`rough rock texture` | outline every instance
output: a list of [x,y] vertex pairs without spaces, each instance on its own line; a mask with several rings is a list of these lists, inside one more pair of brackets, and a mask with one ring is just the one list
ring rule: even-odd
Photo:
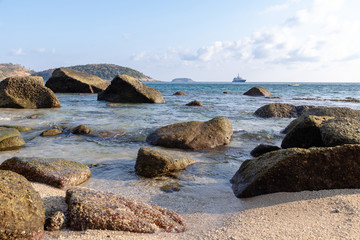
[[25,145],[25,142],[21,136],[20,132],[16,129],[14,128],[10,128],[0,127],[0,151],[9,150],[15,149]]
[[62,93],[97,93],[102,91],[106,89],[110,84],[109,82],[91,74],[70,69],[58,68],[52,73],[52,77],[46,82],[46,86],[51,89],[55,92]]
[[324,122],[330,119],[332,117],[322,116],[315,116],[309,115],[311,116],[304,116],[300,122],[292,128],[284,138],[281,144],[281,148],[290,148],[294,147],[307,148],[315,146],[315,147],[319,147],[324,146],[321,135],[320,128]]
[[178,91],[173,94],[174,95],[186,95],[186,93],[182,91]]
[[0,108],[29,108],[33,109],[40,108],[57,108],[61,106],[59,101],[54,92],[45,86],[42,77],[33,77],[11,77],[4,80],[0,82]]
[[101,229],[127,231],[141,233],[152,233],[160,231],[173,232],[181,232],[186,230],[182,219],[178,214],[171,210],[165,209],[155,205],[146,203],[135,199],[125,197],[111,193],[103,192],[81,188],[73,188],[66,191],[66,198],[69,208],[69,227],[74,230],[97,229]]
[[72,133],[74,134],[78,134],[82,135],[83,134],[87,134],[91,133],[91,129],[88,127],[84,125],[80,125],[78,126],[73,129],[72,128]]
[[21,158],[15,157],[5,161],[0,165],[0,169],[6,170],[10,170],[18,173],[24,176],[30,181],[41,182],[55,187],[62,188],[70,186],[74,186],[82,183],[91,177],[91,173],[89,167],[83,164],[78,162],[61,159],[49,158]]
[[251,156],[256,157],[258,157],[268,152],[279,150],[282,149],[277,146],[264,144],[260,144],[256,147],[250,152]]
[[266,118],[296,118],[300,116],[303,112],[313,107],[314,106],[304,106],[306,105],[299,106],[295,106],[290,104],[282,103],[272,103],[261,107],[255,111],[254,115],[259,117]]
[[44,232],[45,210],[44,205],[40,197],[39,193],[34,190],[30,182],[29,182],[22,176],[13,172],[0,170],[0,235],[0,239],[31,239],[35,240],[42,239]]
[[213,148],[230,143],[233,132],[232,125],[229,119],[224,117],[217,117],[205,122],[195,121],[172,124],[158,129],[147,137],[146,141],[153,145],[156,145],[171,148],[194,149],[202,149]]
[[55,214],[49,217],[45,220],[45,224],[44,226],[45,230],[50,231],[57,231],[65,227],[66,225],[66,217],[64,213],[60,211],[57,211]]
[[353,118],[337,118],[333,119],[330,119],[322,124],[320,128],[321,137],[323,142],[324,146],[335,146],[345,144],[360,144],[360,120]]
[[195,162],[193,160],[176,154],[169,154],[168,152],[161,150],[147,147],[143,147],[139,149],[136,162],[135,167],[137,174],[145,177],[149,177],[149,178],[158,176],[170,173],[176,171],[184,169]]
[[195,100],[193,101],[192,101],[186,104],[188,106],[202,106],[203,104],[199,101]]
[[292,121],[292,122],[281,132],[286,134],[287,133],[296,125],[300,122],[304,120],[302,119],[310,115],[319,116],[341,117],[359,117],[360,115],[360,110],[354,110],[349,108],[343,107],[312,107],[314,108],[309,108],[307,111],[306,109],[300,117]]
[[110,86],[104,91],[98,94],[98,100],[103,100],[111,102],[132,103],[164,103],[165,101],[161,93],[161,92],[142,83],[138,80],[132,77],[125,75],[117,75],[112,81]]
[[0,125],[0,128],[13,128],[19,131],[20,132],[25,132],[31,130],[31,129],[32,128],[23,126],[7,125]]
[[253,96],[263,96],[268,97],[266,96],[271,96],[272,94],[271,92],[264,88],[259,86],[256,86],[252,88],[251,89],[244,93],[244,95]]
[[43,137],[54,136],[58,135],[62,133],[62,130],[61,130],[57,128],[52,128],[54,129],[50,129],[42,132],[42,133],[39,135]]
[[306,149],[294,148],[267,153],[258,158],[246,160],[241,166],[231,180],[233,190],[236,196],[240,198],[253,196],[277,192],[294,192],[308,190],[336,189],[351,188],[360,188],[360,179],[358,176],[360,169],[360,144],[352,145],[344,145],[326,148],[314,148]]

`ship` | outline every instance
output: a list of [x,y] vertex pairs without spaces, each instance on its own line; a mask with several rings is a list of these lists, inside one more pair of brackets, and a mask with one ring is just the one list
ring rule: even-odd
[[246,80],[240,77],[238,73],[238,76],[232,79],[234,80],[231,82],[246,82]]

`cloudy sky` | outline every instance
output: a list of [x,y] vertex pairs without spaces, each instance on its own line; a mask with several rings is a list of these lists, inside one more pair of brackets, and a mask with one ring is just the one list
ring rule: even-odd
[[360,0],[208,0],[75,0],[0,0],[0,63],[16,63],[37,71],[55,67],[94,63],[111,63],[133,68],[156,79],[167,81],[179,77],[189,77],[196,81],[230,81],[238,73],[249,81],[265,82],[270,81],[295,82],[316,81],[349,82],[360,82]]

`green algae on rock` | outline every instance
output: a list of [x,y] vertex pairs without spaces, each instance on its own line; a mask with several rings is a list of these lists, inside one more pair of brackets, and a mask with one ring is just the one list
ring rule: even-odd
[[34,190],[30,182],[20,175],[11,171],[0,170],[0,216],[0,239],[33,239],[35,240],[42,239],[44,232],[45,210],[43,202],[38,192]]
[[121,196],[113,193],[97,191],[83,188],[72,188],[67,190],[66,195],[66,201],[69,207],[69,225],[70,229],[77,230],[95,229],[127,231],[138,233],[152,233],[161,231],[170,232],[182,232],[186,229],[182,218],[175,212],[171,210],[130,198]]
[[81,163],[73,161],[63,159],[49,158],[21,158],[15,157],[5,161],[0,165],[0,169],[6,170],[10,170],[18,173],[26,177],[29,181],[33,181],[43,183],[59,188],[63,188],[71,186],[75,186],[80,184],[84,182],[91,177],[91,173],[89,167]]

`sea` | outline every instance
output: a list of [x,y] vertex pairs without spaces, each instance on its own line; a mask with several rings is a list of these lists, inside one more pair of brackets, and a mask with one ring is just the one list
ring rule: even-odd
[[[339,107],[347,107],[360,110],[360,103],[352,100],[360,98],[360,83],[296,83],[301,86],[291,86],[287,83],[171,83],[145,83],[159,90],[167,102],[163,104],[125,104],[121,103],[109,104],[104,101],[97,101],[97,94],[56,94],[61,103],[61,108],[55,109],[0,109],[0,125],[18,125],[30,127],[30,131],[21,133],[27,144],[20,149],[0,152],[0,163],[12,157],[29,157],[62,158],[88,164],[91,168],[92,178],[80,186],[103,191],[108,191],[139,199],[173,209],[181,213],[206,212],[216,211],[216,206],[226,203],[225,199],[234,198],[229,181],[245,159],[251,158],[250,151],[258,145],[262,143],[280,146],[284,135],[280,133],[293,119],[277,118],[264,119],[254,116],[254,112],[261,106],[271,103],[289,103],[295,105],[309,105]],[[173,176],[148,179],[138,176],[134,170],[138,149],[144,146],[152,147],[145,140],[148,134],[160,127],[179,122],[194,121],[207,121],[218,116],[224,116],[231,120],[234,132],[231,143],[226,146],[200,151],[158,148],[173,153],[181,154],[194,160],[195,164]],[[242,94],[254,86],[261,86],[269,90],[276,98],[251,97]],[[40,137],[40,132],[56,126],[64,128],[64,134],[52,137]],[[69,130],[81,124],[92,129],[92,135],[73,135]],[[203,107],[190,107],[185,105],[194,100],[202,101]],[[181,96],[172,95],[177,91],[183,91],[187,95]],[[35,114],[39,116],[31,120],[27,117]]]

